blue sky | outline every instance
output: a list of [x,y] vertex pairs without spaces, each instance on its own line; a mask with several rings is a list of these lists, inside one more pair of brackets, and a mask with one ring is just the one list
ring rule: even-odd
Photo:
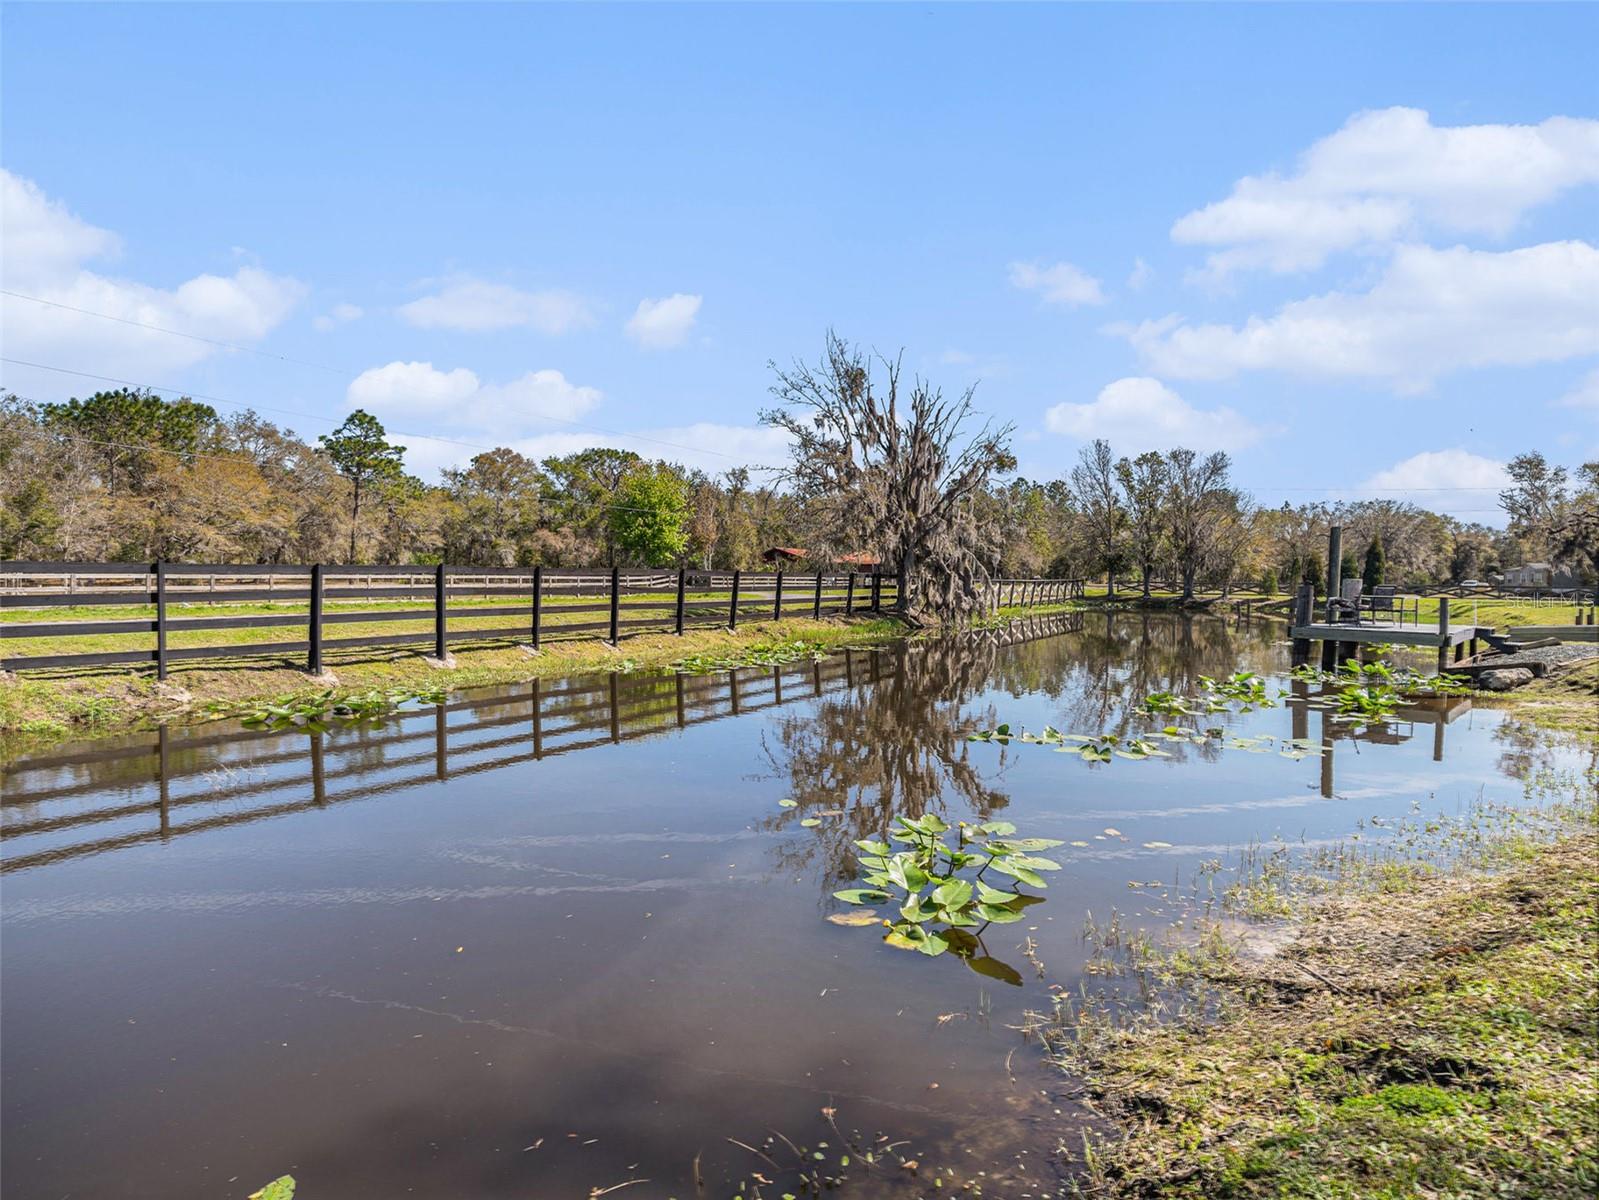
[[[755,422],[769,383],[768,360],[816,355],[827,327],[889,352],[951,390],[977,379],[983,410],[1016,424],[1023,472],[1058,477],[1096,434],[1127,452],[1181,442],[1233,453],[1237,479],[1267,503],[1386,491],[1492,522],[1499,462],[1528,447],[1574,465],[1599,450],[1599,98],[1591,66],[1599,19],[1595,6],[910,6],[111,6],[6,4],[3,11],[4,288],[36,299],[1,296],[6,357],[248,404],[313,437],[359,402],[403,434],[420,475],[499,443],[541,455],[603,441],[713,469],[783,457],[782,442]],[[93,391],[96,380],[6,362],[0,382],[38,400]],[[245,353],[36,303],[40,299],[252,348]]]

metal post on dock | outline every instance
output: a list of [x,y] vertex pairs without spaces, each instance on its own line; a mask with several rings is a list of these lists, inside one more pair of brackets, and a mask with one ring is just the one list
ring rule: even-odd
[[1334,524],[1329,531],[1327,581],[1327,610],[1329,622],[1331,620],[1333,601],[1342,596],[1342,582],[1341,571],[1342,567],[1341,546],[1342,527]]

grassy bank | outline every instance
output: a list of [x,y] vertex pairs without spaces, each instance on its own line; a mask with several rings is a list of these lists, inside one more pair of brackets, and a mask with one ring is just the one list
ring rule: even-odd
[[[1108,1124],[1077,1148],[1084,1194],[1106,1197],[1302,1197],[1307,1198],[1590,1197],[1599,1186],[1599,847],[1592,769],[1583,777],[1532,781],[1562,799],[1545,818],[1470,819],[1438,836],[1456,857],[1452,868],[1438,869],[1427,856],[1369,860],[1278,893],[1289,916],[1263,937],[1230,944],[1219,936],[1158,951],[1133,938],[1140,976],[1158,1002],[1118,1008],[1103,1001],[1059,1010],[1038,1028],[1066,1070],[1078,1077]],[[1569,677],[1528,697],[1522,716],[1597,743],[1591,673],[1586,682]],[[1590,689],[1572,708],[1567,691]],[[1240,879],[1245,892],[1262,882]]]
[[[735,658],[782,642],[805,641],[824,649],[885,640],[904,635],[907,628],[895,618],[835,620],[785,619],[781,624],[745,620],[737,629],[690,630],[682,636],[649,633],[624,638],[617,648],[596,640],[553,641],[536,657],[506,644],[454,646],[455,668],[433,668],[415,649],[355,650],[328,654],[327,663],[341,691],[359,692],[377,688],[450,689],[520,682],[540,677],[596,670],[661,668],[695,654]],[[326,690],[331,684],[310,679],[301,669],[278,660],[211,660],[175,665],[166,684],[157,683],[152,670],[105,669],[32,674],[11,679],[0,690],[0,753],[12,755],[29,746],[71,734],[104,733],[156,718],[171,720],[199,714],[207,703],[288,697]]]

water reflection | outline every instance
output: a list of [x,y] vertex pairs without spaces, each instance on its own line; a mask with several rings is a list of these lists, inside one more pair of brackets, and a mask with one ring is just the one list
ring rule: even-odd
[[[1251,670],[1281,683],[1288,652],[1278,623],[1100,613],[1041,620],[965,638],[845,652],[823,661],[697,677],[599,675],[479,693],[322,736],[217,725],[80,745],[20,761],[4,775],[4,1165],[8,1195],[218,1196],[292,1168],[307,1195],[583,1196],[636,1175],[652,1180],[620,1195],[735,1194],[761,1162],[729,1139],[761,1149],[772,1129],[806,1147],[842,1144],[822,1113],[925,1162],[985,1170],[984,1195],[1048,1194],[1058,1183],[1048,1153],[1075,1134],[1072,1086],[1017,1041],[1014,1030],[1048,985],[1074,990],[1084,979],[1083,912],[1165,923],[1177,905],[1152,890],[1258,839],[1336,845],[1369,816],[1405,816],[1417,803],[1515,800],[1522,788],[1497,772],[1496,713],[1461,731],[1458,703],[1405,710],[1402,721],[1357,731],[1297,705],[1214,718],[1242,734],[1312,736],[1336,756],[1342,793],[1333,800],[1332,762],[1193,747],[1181,758],[1094,765],[1040,748],[967,743],[969,732],[1001,721],[1093,733],[1148,728],[1134,711],[1150,691],[1195,692],[1198,676]],[[1024,987],[1007,987],[822,920],[854,870],[853,838],[879,834],[893,813],[1014,821],[1022,835],[1063,840],[1043,906],[985,933],[988,952],[1021,968]],[[927,1180],[895,1167],[845,1186],[852,1197],[930,1194]]]
[[[825,660],[768,668],[742,668],[700,676],[609,674],[477,691],[469,697],[397,714],[383,722],[316,734],[243,729],[235,723],[168,730],[21,760],[6,771],[0,839],[7,843],[0,871],[9,872],[294,813],[617,744],[808,699],[844,693],[895,676],[902,659],[873,650],[846,650]],[[119,797],[116,804],[81,804],[86,796]]]

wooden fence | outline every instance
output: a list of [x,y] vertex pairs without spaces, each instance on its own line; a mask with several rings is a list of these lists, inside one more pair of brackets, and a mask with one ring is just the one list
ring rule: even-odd
[[[154,663],[161,679],[174,661],[250,656],[295,657],[313,674],[323,671],[327,652],[360,648],[422,646],[443,661],[453,642],[516,642],[538,649],[548,640],[602,637],[615,644],[624,632],[682,632],[692,627],[737,627],[738,621],[881,612],[899,603],[896,575],[651,571],[437,567],[217,565],[163,563],[92,564],[0,562],[0,609],[11,615],[30,609],[30,619],[0,624],[7,651],[19,640],[154,634],[154,647],[0,657],[5,670],[92,667]],[[295,627],[305,634],[294,639],[175,646],[170,634]],[[98,621],[77,612],[62,622],[36,619],[42,609],[130,605],[154,608],[153,616]],[[171,611],[182,604],[291,606],[298,611],[186,616]],[[431,623],[431,629],[328,637],[338,626],[402,622]],[[370,600],[412,606],[373,608]],[[469,603],[494,598],[512,601],[504,604]],[[483,618],[508,619],[486,627]]]

